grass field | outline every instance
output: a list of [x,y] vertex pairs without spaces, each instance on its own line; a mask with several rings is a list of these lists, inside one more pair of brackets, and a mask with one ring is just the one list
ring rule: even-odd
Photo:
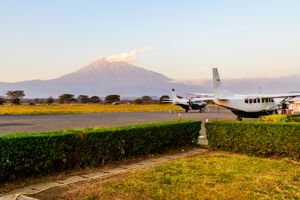
[[80,113],[89,113],[112,112],[148,112],[161,111],[178,110],[182,110],[179,106],[168,104],[155,104],[139,105],[131,104],[127,105],[127,104],[114,105],[92,104],[59,104],[47,105],[0,105],[0,115],[8,115],[31,114],[57,114]]
[[117,177],[104,181],[92,182],[65,192],[63,199],[85,199],[89,200],[98,199],[199,199],[300,199],[300,165],[289,160],[279,160],[253,157],[223,152],[214,152],[194,157],[181,159],[163,164],[156,167]]

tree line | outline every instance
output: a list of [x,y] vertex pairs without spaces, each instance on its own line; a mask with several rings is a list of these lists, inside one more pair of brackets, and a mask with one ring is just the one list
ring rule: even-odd
[[134,100],[122,100],[120,99],[120,95],[115,94],[107,95],[103,100],[98,96],[93,96],[89,97],[88,95],[80,95],[76,98],[75,95],[67,93],[61,95],[56,99],[50,96],[51,97],[45,98],[41,98],[29,99],[25,100],[23,99],[25,95],[24,91],[20,90],[15,90],[13,91],[7,91],[6,96],[7,94],[7,98],[3,97],[0,96],[0,105],[2,105],[7,102],[9,102],[12,104],[16,105],[20,105],[21,101],[31,104],[29,105],[40,104],[50,104],[48,105],[55,103],[64,104],[77,103],[81,103],[85,104],[90,103],[95,104],[99,103],[110,104],[128,103],[141,104],[149,104],[164,103],[165,98],[166,99],[170,99],[168,95],[164,95],[159,98],[159,100],[154,99],[150,96],[143,96]]

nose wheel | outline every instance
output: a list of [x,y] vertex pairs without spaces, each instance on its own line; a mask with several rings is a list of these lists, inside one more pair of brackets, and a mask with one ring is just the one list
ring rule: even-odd
[[237,121],[242,121],[242,117],[238,116],[237,117]]

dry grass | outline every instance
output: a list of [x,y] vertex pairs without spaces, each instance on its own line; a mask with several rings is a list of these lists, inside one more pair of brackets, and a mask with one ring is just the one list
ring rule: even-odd
[[58,104],[48,105],[42,104],[44,105],[6,105],[0,106],[0,115],[10,115],[33,114],[59,114],[82,113],[91,113],[114,112],[150,112],[161,111],[178,110],[182,110],[179,106],[168,104],[152,104],[142,105],[128,104],[114,105],[92,104]]
[[200,155],[195,157],[181,159],[163,164],[156,167],[145,170],[141,170],[135,173],[126,174],[103,181],[97,181],[78,186],[74,186],[66,191],[60,191],[61,196],[54,199],[84,199],[88,200],[101,199],[200,199],[300,199],[300,166],[285,159],[281,160],[270,159],[251,157],[244,155],[220,152],[213,153]]

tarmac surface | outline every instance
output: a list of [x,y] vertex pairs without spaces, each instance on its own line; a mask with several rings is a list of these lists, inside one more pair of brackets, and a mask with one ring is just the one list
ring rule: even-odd
[[143,123],[166,121],[181,119],[196,119],[200,120],[225,119],[236,119],[236,116],[227,110],[221,109],[214,109],[216,110],[211,110],[201,113],[195,111],[187,113],[183,111],[161,112],[133,112],[111,113],[99,113],[77,114],[66,114],[44,115],[4,115],[0,116],[0,135],[4,134],[22,132],[40,132],[52,130],[57,130],[77,128],[100,127],[108,127],[132,124]]

